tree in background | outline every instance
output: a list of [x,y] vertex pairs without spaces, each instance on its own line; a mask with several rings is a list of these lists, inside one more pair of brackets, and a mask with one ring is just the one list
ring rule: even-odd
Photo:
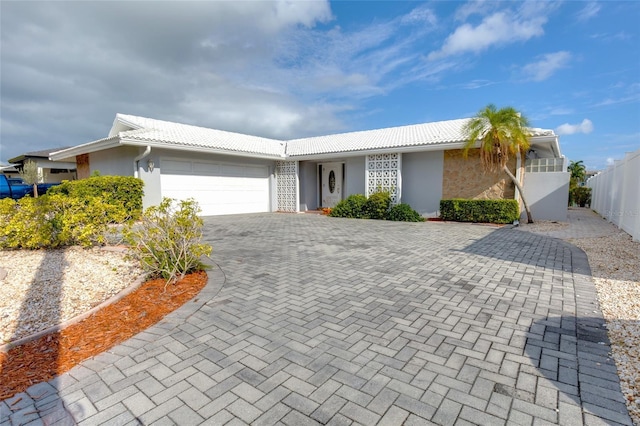
[[590,189],[583,186],[586,175],[586,169],[582,160],[578,161],[570,161],[568,168],[570,175],[569,202],[569,207],[575,203],[578,204],[582,207],[590,203]]
[[582,160],[576,162],[570,161],[568,169],[571,175],[570,179],[578,185],[583,182],[586,176],[586,169],[584,165]]
[[533,223],[533,219],[521,185],[507,166],[509,155],[520,153],[523,158],[530,145],[527,128],[529,124],[527,118],[511,107],[505,107],[498,110],[493,104],[489,104],[464,126],[463,133],[467,141],[464,147],[463,155],[467,157],[469,149],[474,148],[477,142],[480,141],[480,156],[482,164],[484,170],[493,173],[503,172],[507,174],[514,184],[519,192],[523,202],[529,223]]
[[37,184],[39,183],[41,176],[38,169],[37,163],[31,160],[28,160],[23,163],[23,166],[19,173],[23,181],[27,184],[33,186],[33,192],[36,199],[38,196],[38,191]]

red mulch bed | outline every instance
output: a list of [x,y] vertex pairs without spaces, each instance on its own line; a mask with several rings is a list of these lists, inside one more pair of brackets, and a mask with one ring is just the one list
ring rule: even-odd
[[50,334],[11,349],[6,353],[0,353],[0,400],[9,398],[34,384],[47,381],[69,370],[84,360],[99,354],[126,340],[161,320],[164,316],[173,311],[197,295],[207,282],[206,272],[197,272],[189,275],[174,285],[165,286],[165,280],[161,279],[147,281],[134,291],[116,302],[100,310],[79,323],[71,325],[61,331]]

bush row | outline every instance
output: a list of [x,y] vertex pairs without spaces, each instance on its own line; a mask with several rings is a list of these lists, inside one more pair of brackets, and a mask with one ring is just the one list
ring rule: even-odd
[[339,202],[331,211],[329,215],[333,217],[374,219],[385,220],[417,222],[424,221],[424,218],[407,204],[402,203],[391,207],[391,200],[389,192],[377,192],[368,197],[361,194],[354,194]]
[[0,221],[3,225],[0,229],[0,248],[24,249],[51,248],[74,245],[88,246],[105,243],[109,224],[123,223],[129,220],[139,218],[142,210],[142,180],[131,177],[105,176],[96,176],[88,179],[73,181],[65,181],[61,185],[53,187],[45,194],[37,198],[27,197],[18,200],[6,199],[0,200]]
[[511,223],[518,219],[520,215],[519,205],[517,201],[512,199],[508,200],[501,199],[497,200],[479,200],[457,199],[444,199],[440,201],[440,215],[443,220],[466,222],[495,223],[502,224]]
[[88,199],[94,197],[99,197],[107,204],[114,206],[119,207],[115,212],[114,221],[119,221],[123,214],[126,219],[138,219],[142,212],[143,181],[137,178],[128,176],[91,176],[90,178],[72,181],[64,181],[60,184],[49,189],[48,194],[58,194],[80,199]]
[[0,229],[0,248],[23,248],[27,249],[50,248],[73,245],[88,246],[105,243],[108,226],[121,213],[119,207],[106,203],[98,197],[77,198],[64,196],[59,194],[46,194],[37,198],[27,197],[17,200],[6,199],[0,200],[0,222],[4,224]]

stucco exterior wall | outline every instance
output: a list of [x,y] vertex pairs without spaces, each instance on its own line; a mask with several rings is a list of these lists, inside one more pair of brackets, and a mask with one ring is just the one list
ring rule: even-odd
[[299,172],[300,204],[300,211],[314,210],[318,208],[318,187],[317,176],[318,162],[303,161],[299,163]]
[[344,193],[344,198],[354,194],[365,194],[366,189],[365,176],[365,156],[360,157],[350,157],[345,160]]
[[[568,194],[569,188],[570,173],[566,172],[535,172],[533,173],[525,173],[523,190],[533,218],[535,220],[566,221],[567,217]],[[521,219],[527,218],[523,211]]]
[[[504,172],[492,173],[483,171],[480,159],[479,149],[470,150],[467,159],[463,158],[462,150],[444,150],[442,190],[442,199],[460,198],[469,199],[513,199],[515,194],[515,186]],[[509,161],[509,168],[515,176],[516,170],[516,159],[513,155]]]
[[442,198],[443,182],[443,151],[430,151],[426,152],[405,153],[402,157],[402,187],[401,202],[410,204],[412,208],[419,212],[422,215],[428,217],[436,217],[439,209],[439,203]]
[[94,152],[89,154],[89,164],[90,174],[99,171],[101,175],[134,176],[133,159],[142,152],[144,151],[144,148],[122,146],[105,150]]

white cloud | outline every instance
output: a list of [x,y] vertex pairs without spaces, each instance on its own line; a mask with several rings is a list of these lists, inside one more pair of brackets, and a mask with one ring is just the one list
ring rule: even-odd
[[561,125],[556,128],[556,133],[559,135],[567,135],[579,133],[587,134],[591,133],[594,129],[593,123],[588,119],[585,118],[581,123],[577,124],[572,124],[566,123]]
[[601,8],[597,2],[589,2],[577,13],[577,17],[578,21],[585,22],[597,16]]
[[276,138],[291,138],[346,130],[344,115],[360,114],[361,100],[384,93],[415,81],[436,79],[453,65],[446,63],[434,65],[425,61],[421,49],[416,48],[437,25],[437,18],[428,4],[422,4],[403,15],[350,30],[329,26],[334,18],[328,1],[279,1],[263,2],[46,2],[35,8],[27,2],[3,2],[0,27],[2,34],[2,86],[0,151],[3,160],[29,150],[82,143],[105,136],[116,111]]
[[560,51],[558,52],[546,54],[538,57],[536,62],[529,63],[522,68],[523,73],[527,76],[528,79],[535,81],[542,81],[547,79],[556,71],[567,66],[572,58],[571,53],[566,51]]
[[615,159],[611,157],[610,157],[606,159],[606,164],[607,166],[611,166],[615,164]]
[[466,21],[469,16],[478,15],[484,15],[488,13],[492,10],[499,6],[499,2],[495,2],[484,0],[473,0],[465,3],[456,10],[454,17],[457,21]]
[[505,45],[527,40],[544,34],[544,25],[547,21],[546,17],[538,11],[533,12],[527,9],[526,13],[515,13],[508,10],[494,13],[484,18],[481,23],[476,26],[466,23],[458,27],[445,41],[441,49],[431,52],[428,56],[429,61],[451,56],[466,53],[479,53],[493,46]]

